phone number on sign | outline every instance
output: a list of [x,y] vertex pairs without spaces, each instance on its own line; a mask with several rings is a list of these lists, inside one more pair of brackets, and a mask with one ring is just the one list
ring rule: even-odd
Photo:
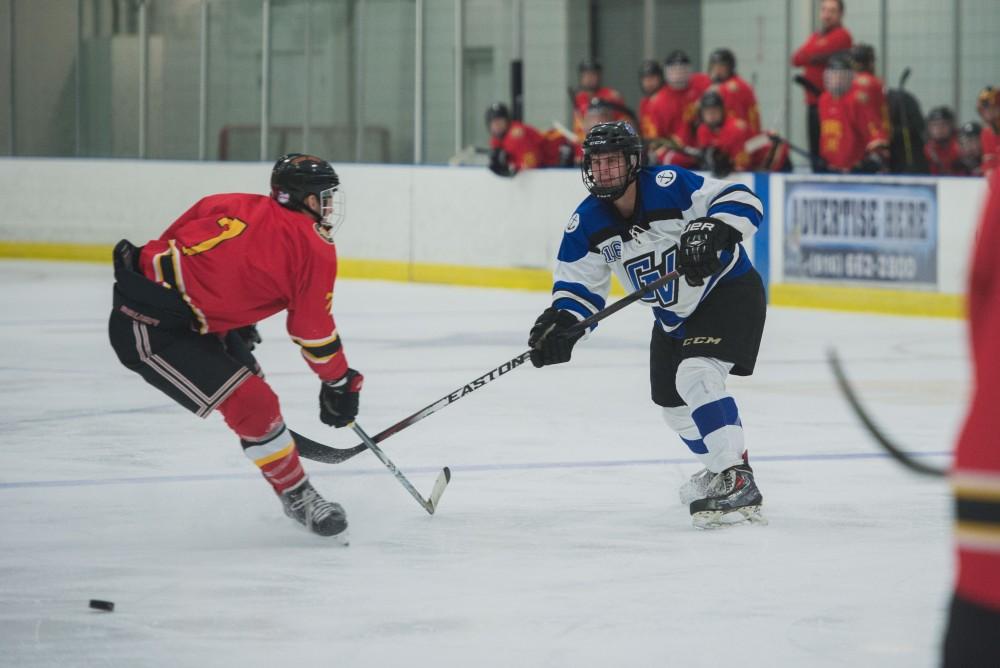
[[913,256],[901,255],[866,253],[861,252],[839,255],[816,253],[811,254],[807,261],[809,275],[820,277],[865,279],[893,281],[913,281],[917,279],[918,269],[917,259]]

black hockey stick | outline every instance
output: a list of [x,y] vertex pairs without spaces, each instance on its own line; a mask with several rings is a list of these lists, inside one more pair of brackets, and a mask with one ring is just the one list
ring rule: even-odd
[[793,77],[794,82],[810,92],[817,96],[821,95],[823,91],[819,86],[810,81],[803,75],[800,74]]
[[946,475],[946,470],[920,462],[889,439],[875,423],[862,405],[846,376],[835,350],[830,348],[827,355],[829,363],[836,379],[839,388],[856,415],[875,440],[898,462],[912,471],[929,476],[940,477]]
[[371,450],[390,471],[403,486],[429,514],[433,515],[440,499],[450,481],[451,475],[449,467],[444,467],[437,478],[429,498],[425,499],[421,495],[405,476],[355,421],[351,426],[357,435],[362,439],[364,446]]
[[[529,358],[531,349],[494,368],[413,414],[401,420],[370,438],[371,443],[377,444],[421,420],[464,397],[525,363]],[[565,335],[573,335],[583,331],[679,277],[679,272],[673,271],[622,298],[598,312],[582,320],[566,330]],[[330,447],[292,431],[300,456],[310,460],[333,464],[341,463],[370,448],[366,443],[345,449]]]

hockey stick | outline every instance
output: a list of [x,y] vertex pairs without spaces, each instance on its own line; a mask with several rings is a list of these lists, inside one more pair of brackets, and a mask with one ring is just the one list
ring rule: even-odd
[[917,460],[889,439],[874,422],[861,403],[848,380],[835,350],[830,348],[827,355],[829,363],[836,379],[839,388],[856,415],[875,440],[898,462],[912,471],[929,476],[940,477],[946,475],[946,470],[925,464]]
[[[371,444],[377,444],[484,386],[488,383],[521,366],[529,359],[532,350],[528,350],[483,374],[436,401],[392,425],[370,438]],[[574,335],[584,331],[591,326],[615,313],[679,277],[679,272],[673,271],[622,298],[598,312],[584,319],[567,329],[565,335]],[[366,443],[345,449],[331,447],[315,441],[292,431],[300,456],[310,460],[333,464],[341,463],[370,448]]]
[[433,515],[440,499],[450,481],[451,475],[449,467],[444,467],[438,476],[428,499],[424,499],[421,495],[405,476],[356,422],[352,422],[351,426],[355,433],[362,439],[364,446],[371,450],[390,471],[403,486],[429,514]]

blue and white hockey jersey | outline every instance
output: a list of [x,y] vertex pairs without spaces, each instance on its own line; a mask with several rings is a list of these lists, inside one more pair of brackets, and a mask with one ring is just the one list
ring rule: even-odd
[[[611,203],[589,196],[578,206],[565,229],[554,274],[553,307],[573,312],[582,319],[604,308],[613,271],[628,292],[638,289],[675,269],[679,239],[685,225],[696,218],[712,216],[740,231],[745,241],[755,233],[762,219],[763,207],[756,195],[744,185],[704,177],[682,168],[667,166],[641,168],[637,178],[638,193],[635,212],[631,220],[624,220]],[[713,288],[750,270],[751,264],[743,245],[738,243],[735,252],[723,251],[720,256],[723,268],[700,286],[691,287],[682,279],[673,281],[642,300],[653,312],[662,329],[673,336],[683,336],[683,323]]]

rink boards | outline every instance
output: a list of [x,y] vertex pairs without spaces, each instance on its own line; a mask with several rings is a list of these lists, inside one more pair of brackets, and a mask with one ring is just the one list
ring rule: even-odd
[[[948,317],[959,317],[966,267],[985,182],[977,178],[881,177],[739,174],[730,179],[752,186],[765,202],[766,216],[759,234],[745,245],[768,284],[771,304]],[[552,267],[565,222],[585,194],[577,170],[537,170],[504,180],[481,168],[349,164],[337,166],[347,195],[348,221],[337,235],[343,277],[548,290]],[[88,160],[17,158],[0,160],[0,191],[5,209],[0,222],[0,257],[15,257],[107,261],[111,245],[124,236],[140,243],[153,237],[202,195],[219,192],[264,192],[270,166],[263,163],[209,163],[178,161]]]

